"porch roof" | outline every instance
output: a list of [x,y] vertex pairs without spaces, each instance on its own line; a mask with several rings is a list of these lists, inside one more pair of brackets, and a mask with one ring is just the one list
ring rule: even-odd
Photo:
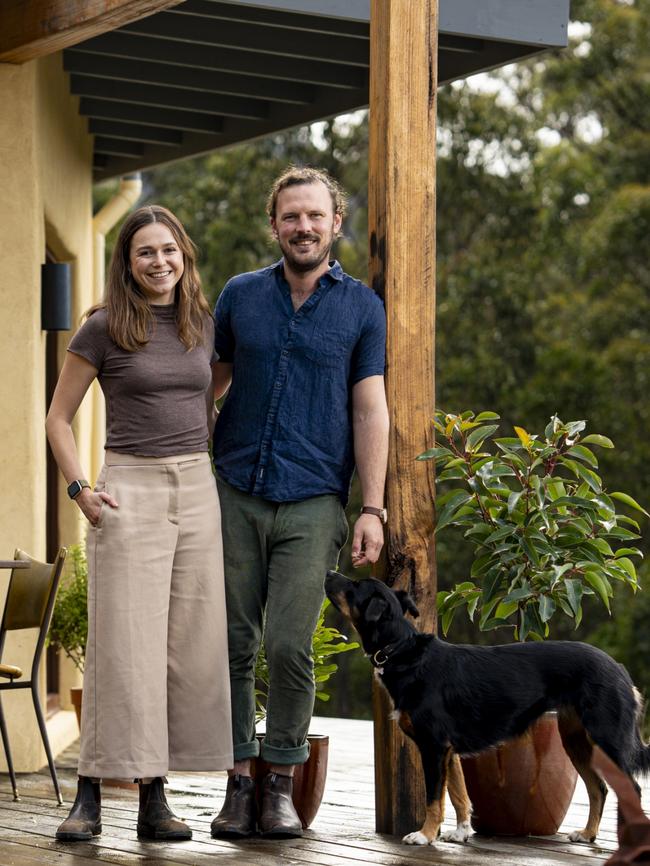
[[[88,118],[88,130],[95,136],[94,167],[97,180],[116,176],[362,108],[368,104],[370,0],[186,0],[180,4],[82,42],[64,51],[64,67],[70,74],[70,91],[80,97],[80,113]],[[545,49],[567,45],[568,0],[439,0],[439,84],[519,60]]]

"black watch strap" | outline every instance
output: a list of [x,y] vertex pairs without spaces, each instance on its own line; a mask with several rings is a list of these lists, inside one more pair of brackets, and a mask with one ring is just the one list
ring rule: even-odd
[[77,498],[84,488],[90,488],[90,484],[85,479],[81,479],[73,481],[68,487],[67,492],[69,497],[73,500]]

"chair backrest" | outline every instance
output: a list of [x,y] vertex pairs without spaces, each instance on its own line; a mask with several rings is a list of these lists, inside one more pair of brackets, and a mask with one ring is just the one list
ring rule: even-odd
[[16,550],[14,559],[30,562],[29,568],[20,568],[12,570],[6,599],[1,631],[29,628],[41,628],[49,623],[67,550],[61,547],[53,564],[37,561],[21,550]]

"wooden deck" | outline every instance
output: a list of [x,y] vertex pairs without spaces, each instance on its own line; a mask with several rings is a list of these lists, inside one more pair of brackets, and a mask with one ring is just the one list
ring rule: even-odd
[[[459,866],[545,866],[568,864],[575,866],[601,866],[616,847],[614,794],[609,796],[598,845],[588,846],[569,843],[565,837],[512,839],[473,836],[467,846],[439,842],[436,847],[406,847],[398,839],[374,833],[374,809],[371,722],[319,719],[312,726],[312,730],[330,735],[329,775],[323,804],[311,829],[299,840],[271,841],[256,839],[235,843],[210,839],[210,821],[220,806],[225,788],[225,775],[171,774],[169,790],[173,809],[192,824],[194,840],[177,844],[141,843],[136,838],[137,792],[106,787],[103,792],[103,834],[89,843],[63,844],[54,841],[55,829],[67,813],[76,788],[76,751],[74,746],[56,760],[66,806],[57,808],[48,771],[18,776],[21,801],[13,803],[7,774],[0,774],[0,866],[82,866],[93,863],[130,864],[235,864],[258,866],[321,864],[325,866],[405,866],[409,864],[455,864]],[[566,832],[584,825],[587,808],[586,792],[580,786],[562,830]],[[453,810],[448,806],[448,826],[453,826]]]

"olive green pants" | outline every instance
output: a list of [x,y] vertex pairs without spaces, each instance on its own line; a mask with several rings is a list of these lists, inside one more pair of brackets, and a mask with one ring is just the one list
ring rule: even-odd
[[266,733],[261,749],[261,756],[270,763],[290,765],[304,763],[309,755],[306,738],[313,709],[315,691],[311,650],[312,638],[324,596],[323,584],[327,569],[336,567],[339,550],[346,541],[348,529],[344,512],[337,495],[325,495],[298,502],[275,503],[241,492],[218,478],[222,516],[234,749],[235,761],[260,755],[260,748],[255,736],[255,663],[263,635],[269,674]]

